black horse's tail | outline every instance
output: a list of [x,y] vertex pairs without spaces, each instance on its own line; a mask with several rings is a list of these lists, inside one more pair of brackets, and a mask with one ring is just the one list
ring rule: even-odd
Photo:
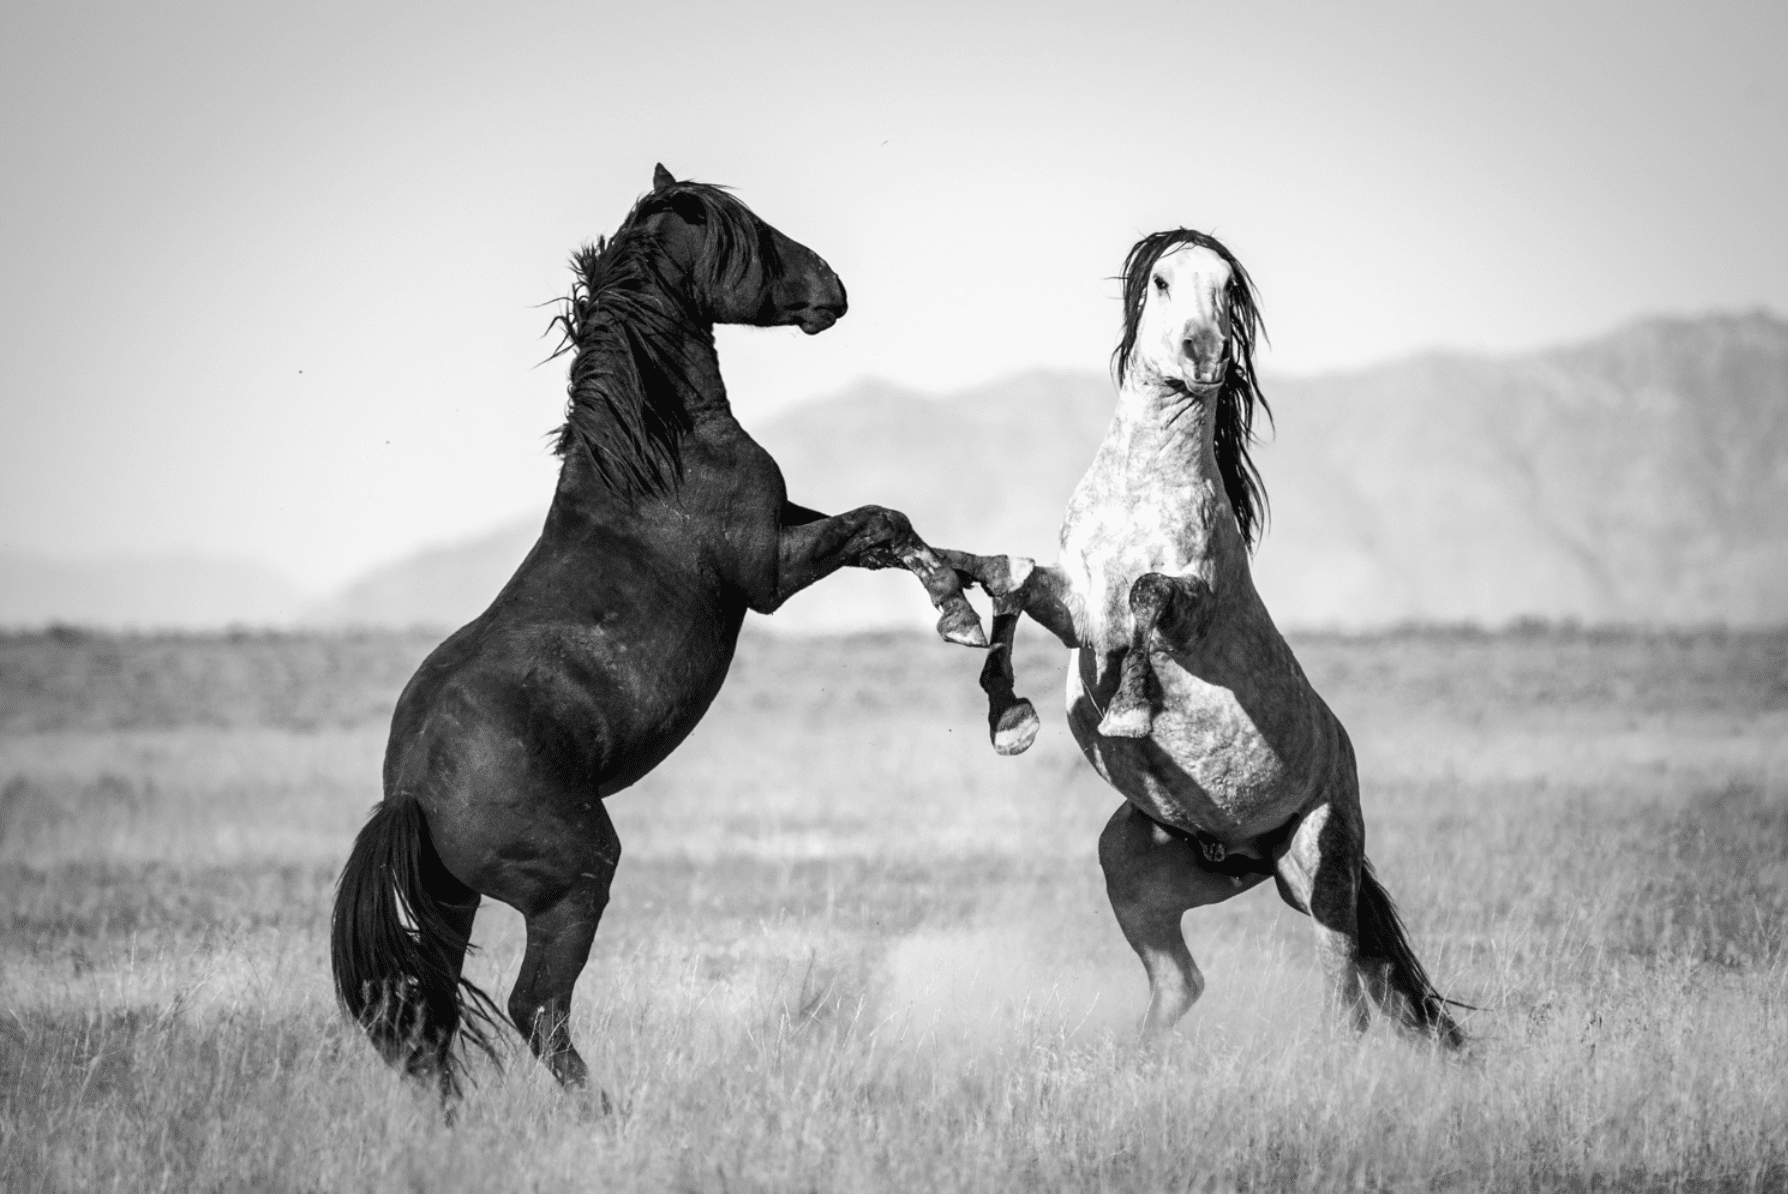
[[413,1076],[437,1080],[444,1098],[457,1094],[459,1061],[453,1052],[460,1034],[495,1058],[488,1031],[497,1012],[488,995],[458,974],[468,943],[467,935],[448,921],[430,887],[431,872],[444,873],[434,851],[419,802],[401,798],[381,803],[357,836],[339,881],[332,921],[331,951],[336,993],[346,1013],[365,1030],[385,1059]]
[[1386,1014],[1396,1017],[1408,1028],[1431,1035],[1448,1048],[1464,1047],[1468,1038],[1447,1010],[1449,1004],[1461,1006],[1439,994],[1410,945],[1394,900],[1376,878],[1370,862],[1362,859],[1356,912],[1361,965],[1371,980],[1371,990]]

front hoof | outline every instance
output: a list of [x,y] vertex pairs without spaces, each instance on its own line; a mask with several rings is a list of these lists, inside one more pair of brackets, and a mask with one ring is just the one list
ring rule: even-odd
[[1008,756],[1021,754],[1033,744],[1040,730],[1040,720],[1031,702],[1027,699],[1019,699],[1016,703],[1003,709],[992,719],[991,740],[997,755]]
[[947,642],[974,648],[986,648],[987,642],[979,617],[967,601],[958,597],[946,603],[937,625],[937,632]]
[[1114,701],[1099,724],[1098,732],[1105,737],[1140,739],[1148,736],[1152,728],[1152,714],[1147,705],[1141,702],[1130,702]]

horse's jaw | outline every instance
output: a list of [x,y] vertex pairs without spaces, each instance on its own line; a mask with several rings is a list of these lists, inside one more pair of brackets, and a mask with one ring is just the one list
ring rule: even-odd
[[1220,396],[1224,379],[1221,373],[1213,380],[1201,380],[1193,370],[1187,370],[1179,377],[1166,379],[1166,387],[1173,392],[1201,402],[1213,400]]

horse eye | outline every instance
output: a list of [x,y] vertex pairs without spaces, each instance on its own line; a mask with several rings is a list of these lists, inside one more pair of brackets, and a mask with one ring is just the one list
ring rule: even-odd
[[1168,289],[1168,284],[1166,279],[1162,276],[1157,274],[1153,278],[1153,283],[1158,292],[1166,293]]

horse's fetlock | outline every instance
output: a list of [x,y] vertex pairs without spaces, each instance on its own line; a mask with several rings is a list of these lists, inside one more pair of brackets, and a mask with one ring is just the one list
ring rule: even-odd
[[872,507],[881,530],[891,538],[900,541],[910,541],[915,537],[910,519],[900,511],[882,507]]

